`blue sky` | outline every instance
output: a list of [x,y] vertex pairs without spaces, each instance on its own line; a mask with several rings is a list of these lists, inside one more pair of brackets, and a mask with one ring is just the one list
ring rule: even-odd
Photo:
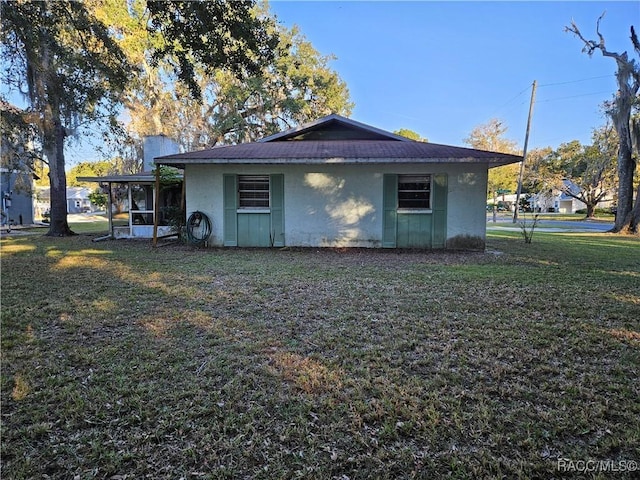
[[581,52],[583,42],[563,29],[574,19],[587,39],[596,38],[596,19],[606,10],[600,29],[609,50],[633,52],[628,30],[632,24],[640,30],[640,2],[481,2],[297,1],[271,0],[270,6],[280,23],[289,27],[296,24],[319,52],[337,56],[331,66],[347,84],[355,107],[350,118],[390,131],[408,127],[435,143],[460,145],[473,128],[494,118],[502,119],[509,128],[507,137],[523,145],[533,80],[538,82],[529,147],[557,146],[561,143],[577,139],[584,143],[590,142],[591,131],[605,122],[599,106],[616,92],[615,61],[596,52],[592,58]]
[[[640,30],[640,1],[499,2],[365,1],[336,1],[270,0],[270,8],[281,24],[290,27],[295,24],[320,53],[337,57],[330,65],[346,82],[355,105],[351,118],[390,131],[408,127],[434,143],[464,146],[463,140],[473,128],[497,117],[509,127],[506,136],[523,148],[532,82],[538,81],[529,148],[556,146],[575,139],[589,144],[592,129],[604,124],[605,119],[599,108],[602,102],[611,98],[616,89],[614,60],[597,53],[591,58],[581,52],[582,44],[574,35],[563,31],[573,18],[588,39],[596,38],[596,19],[606,11],[600,28],[610,50],[633,53],[629,35],[630,24]],[[100,160],[102,156],[91,147],[101,140],[97,137],[68,143],[66,150],[68,169],[78,162]]]

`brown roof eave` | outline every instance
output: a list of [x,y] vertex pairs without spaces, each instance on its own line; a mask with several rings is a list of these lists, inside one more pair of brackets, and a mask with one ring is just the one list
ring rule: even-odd
[[500,158],[492,159],[488,161],[488,168],[493,168],[508,165],[522,162],[523,158],[522,157],[518,157],[514,159],[506,159]]
[[167,158],[155,160],[156,164],[168,165],[183,168],[187,165],[229,165],[233,164],[244,165],[311,165],[334,164],[427,164],[432,163],[436,164],[449,163],[453,164],[464,163],[471,163],[488,164],[490,168],[519,162],[523,158],[515,156],[511,159],[499,158],[475,158],[471,157],[455,158],[346,158],[342,157],[324,158],[241,158],[181,158],[171,159]]

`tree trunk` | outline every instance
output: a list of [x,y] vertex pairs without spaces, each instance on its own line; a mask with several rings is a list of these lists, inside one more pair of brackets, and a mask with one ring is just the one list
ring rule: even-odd
[[54,118],[47,121],[45,119],[44,134],[43,151],[49,162],[50,194],[50,226],[48,236],[64,236],[75,235],[68,226],[67,217],[67,206],[66,183],[64,148],[65,130],[59,118]]
[[586,218],[591,219],[593,219],[595,216],[595,206],[597,205],[590,203],[586,203],[587,210],[586,214]]
[[[639,233],[640,229],[640,184],[636,195],[635,205],[633,207],[629,212],[622,223],[622,229],[617,231],[625,233],[635,234]],[[618,216],[616,216],[617,221]]]
[[618,180],[618,196],[617,211],[614,226],[611,231],[615,233],[627,231],[634,234],[637,230],[638,222],[637,214],[634,222],[634,200],[633,179],[636,167],[636,164],[632,156],[632,149],[630,132],[627,112],[623,112],[620,116],[620,109],[612,115],[620,141],[617,164]]
[[40,131],[42,140],[42,149],[49,166],[50,192],[50,226],[47,236],[63,236],[74,235],[67,224],[67,209],[66,180],[64,150],[64,142],[66,135],[66,130],[62,123],[60,112],[60,102],[58,96],[61,92],[57,91],[56,85],[51,79],[55,72],[51,64],[51,54],[47,44],[41,46],[41,55],[29,58],[29,69],[41,73],[34,76],[32,83],[29,87],[29,94],[32,102],[41,115]]
[[43,73],[35,77],[31,88],[30,94],[40,106],[42,118],[41,128],[43,153],[49,164],[50,194],[50,226],[47,236],[65,236],[74,235],[67,224],[67,203],[64,149],[64,142],[66,135],[66,130],[62,123],[60,111],[60,103],[55,83],[51,78],[55,73],[51,64],[51,54],[47,45],[43,45],[41,56],[31,67],[35,70]]

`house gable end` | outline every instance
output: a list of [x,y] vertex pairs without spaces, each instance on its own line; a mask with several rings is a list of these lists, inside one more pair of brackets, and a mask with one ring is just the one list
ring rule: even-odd
[[325,141],[338,140],[381,140],[411,142],[412,140],[341,116],[333,114],[315,121],[259,140],[260,143],[288,141],[304,141],[321,140]]

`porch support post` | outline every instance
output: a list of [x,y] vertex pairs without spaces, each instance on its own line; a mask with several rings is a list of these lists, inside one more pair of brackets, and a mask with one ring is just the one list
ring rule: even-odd
[[186,169],[183,169],[183,176],[181,190],[181,205],[180,203],[181,212],[185,213],[185,222],[186,220],[186,210],[185,212],[186,205],[186,190],[185,186],[186,180]]
[[112,194],[112,183],[108,181],[108,196],[107,209],[109,228],[109,233],[112,238],[115,238],[114,231],[113,221]]
[[158,234],[159,210],[160,202],[160,164],[156,164],[155,179],[154,202],[154,217],[153,240],[152,246],[157,248]]

